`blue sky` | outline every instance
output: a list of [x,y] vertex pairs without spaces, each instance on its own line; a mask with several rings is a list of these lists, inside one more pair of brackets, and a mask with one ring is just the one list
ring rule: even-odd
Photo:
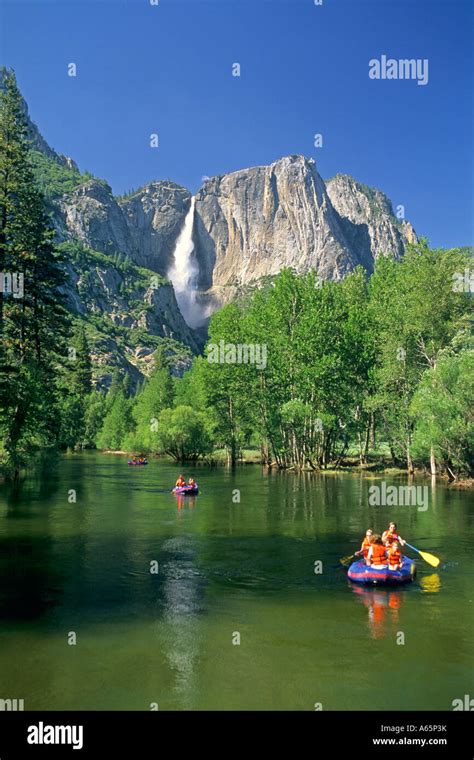
[[[154,179],[170,178],[195,192],[203,177],[270,162],[286,154],[299,153],[314,157],[323,178],[341,171],[386,192],[395,205],[404,204],[407,219],[436,247],[473,244],[473,2],[466,0],[325,0],[317,7],[312,0],[211,0],[160,0],[156,7],[147,0],[35,0],[1,0],[1,62],[14,68],[34,121],[53,148],[74,158],[80,167],[108,180],[116,194]],[[384,55],[394,58],[429,59],[429,83],[424,87],[411,80],[370,80],[368,60]],[[150,133],[159,134],[159,149],[150,148]],[[67,76],[67,64],[77,63],[77,77]],[[323,148],[314,148],[314,134],[323,134]],[[241,77],[232,77],[232,63],[241,65]]]

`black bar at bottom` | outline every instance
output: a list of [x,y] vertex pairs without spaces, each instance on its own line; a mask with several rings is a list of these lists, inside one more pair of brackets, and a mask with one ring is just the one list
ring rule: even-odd
[[472,718],[469,712],[184,712],[0,712],[0,760],[22,760],[26,757],[77,758],[141,757],[188,753],[217,752],[226,757],[239,755],[244,758],[263,742],[267,758],[273,749],[280,756],[288,751],[294,756],[310,745],[312,757],[351,752],[351,757],[383,757],[388,754],[425,758],[438,757],[473,758]]

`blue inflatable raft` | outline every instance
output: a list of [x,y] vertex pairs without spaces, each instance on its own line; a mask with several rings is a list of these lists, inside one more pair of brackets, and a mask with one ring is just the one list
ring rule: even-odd
[[349,568],[348,572],[348,576],[351,581],[358,583],[370,585],[378,585],[382,584],[389,585],[397,585],[413,581],[416,574],[416,567],[415,562],[407,557],[403,557],[402,565],[399,570],[391,570],[387,567],[379,568],[373,568],[365,564],[364,560],[359,560],[352,563]]
[[197,485],[195,486],[188,486],[176,487],[173,489],[173,493],[180,495],[194,495],[198,494],[198,487]]

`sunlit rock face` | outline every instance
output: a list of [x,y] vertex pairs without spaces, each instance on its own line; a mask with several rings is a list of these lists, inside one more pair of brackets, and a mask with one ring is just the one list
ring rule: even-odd
[[358,262],[346,243],[338,215],[334,211],[323,181],[316,171],[313,162],[301,156],[288,156],[268,166],[251,168],[211,179],[201,188],[196,197],[196,243],[202,271],[202,284],[224,285],[248,283],[263,276],[277,274],[283,267],[292,267],[297,271],[302,272],[317,268],[324,277],[340,278]]
[[200,270],[198,282],[204,298],[215,306],[230,299],[233,293],[266,277],[276,275],[283,267],[290,267],[300,273],[315,269],[322,278],[340,279],[360,264],[371,272],[376,257],[391,252],[398,257],[402,255],[407,242],[417,238],[410,224],[400,222],[394,215],[390,202],[382,192],[367,188],[346,175],[338,175],[326,184],[317,172],[314,161],[298,155],[283,158],[267,166],[256,167],[209,179],[197,193],[195,215],[195,247]]

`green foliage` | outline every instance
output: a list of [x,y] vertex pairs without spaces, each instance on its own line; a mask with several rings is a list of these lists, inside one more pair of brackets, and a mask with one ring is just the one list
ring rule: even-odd
[[174,379],[175,387],[174,393],[176,406],[180,405],[189,406],[201,411],[206,409],[207,405],[206,385],[205,372],[202,365],[206,360],[202,357],[196,357],[188,370],[180,377]]
[[440,357],[435,367],[425,372],[415,393],[411,405],[411,412],[416,422],[413,443],[413,454],[423,460],[429,458],[432,449],[437,459],[453,469],[474,475],[474,418],[472,401],[474,397],[474,351],[464,350],[457,354],[449,353]]
[[71,369],[69,377],[71,390],[76,393],[81,397],[87,396],[90,392],[92,388],[92,366],[89,347],[84,326],[81,322],[77,327],[72,337],[70,349],[70,361]]
[[158,452],[157,433],[158,417],[163,409],[172,405],[174,392],[173,382],[167,367],[157,367],[135,398],[133,406],[132,415],[135,424],[134,429],[123,443],[127,450],[136,450],[152,452]]
[[129,433],[133,430],[134,424],[132,416],[132,400],[127,398],[122,390],[119,390],[114,397],[105,416],[102,427],[96,438],[96,444],[98,448],[112,450],[120,450],[123,442]]
[[84,429],[84,424],[85,408],[84,401],[78,394],[66,394],[61,404],[60,411],[60,426],[58,438],[61,448],[74,449],[78,444],[82,444]]
[[75,324],[68,349],[68,361],[64,363],[61,381],[60,426],[58,438],[59,445],[63,448],[73,449],[77,447],[85,448],[86,444],[86,414],[92,389],[92,367],[89,348],[84,324],[80,322]]
[[83,440],[82,444],[83,448],[94,448],[98,436],[103,425],[104,418],[107,411],[106,398],[105,393],[92,392],[87,399],[84,415],[84,425]]
[[88,172],[81,174],[78,169],[61,164],[52,158],[36,150],[31,150],[29,156],[32,169],[37,185],[45,198],[49,201],[55,200],[64,194],[71,192],[79,186],[94,177]]
[[178,462],[194,461],[211,453],[214,447],[214,433],[212,423],[208,415],[204,412],[196,411],[190,406],[181,406],[165,409],[160,414],[156,433],[159,451],[170,455]]
[[[410,248],[402,262],[381,256],[370,281],[360,268],[341,281],[320,283],[313,273],[299,277],[289,270],[282,271],[269,287],[255,292],[248,303],[227,305],[211,319],[206,358],[197,358],[189,372],[176,382],[176,403],[190,405],[196,410],[209,410],[214,418],[214,446],[226,448],[229,462],[235,464],[244,445],[250,440],[259,442],[263,460],[284,467],[323,467],[339,461],[348,451],[358,451],[360,462],[366,462],[370,446],[376,447],[375,433],[388,442],[388,449],[397,462],[404,458],[410,470],[413,466],[413,445],[422,465],[430,462],[427,434],[419,410],[421,401],[412,399],[448,345],[464,349],[469,345],[468,330],[469,296],[453,289],[453,274],[466,266],[465,251],[432,251],[424,241]],[[429,446],[436,446],[440,463],[451,461],[453,467],[465,471],[471,450],[459,430],[459,411],[452,446],[456,453],[450,454],[433,440]],[[265,366],[235,362],[225,346],[244,344],[267,350]],[[434,417],[442,431],[441,406]],[[215,346],[223,347],[218,361]],[[465,384],[465,373],[460,374],[459,384]]]
[[26,120],[22,108],[22,102],[13,73],[5,76],[5,89],[0,95],[0,272],[7,273],[23,284],[16,294],[0,293],[0,437],[15,476],[30,452],[42,445],[49,445],[56,440],[59,427],[59,369],[66,357],[67,314],[60,293],[65,281],[60,259],[53,245],[54,232],[49,225],[44,198],[35,184],[30,162]]
[[212,409],[216,422],[215,426],[217,441],[228,450],[228,462],[234,466],[238,458],[240,450],[250,437],[254,412],[252,403],[251,388],[256,379],[250,365],[244,364],[211,361],[221,342],[235,345],[248,343],[244,315],[237,304],[229,304],[214,316],[209,327],[209,340],[207,346],[207,358],[196,366],[196,374],[202,374],[197,386],[204,390],[207,408]]
[[414,426],[411,404],[412,398],[424,372],[435,365],[440,352],[450,343],[462,325],[469,307],[468,294],[456,292],[453,286],[453,273],[463,270],[468,261],[462,251],[430,250],[423,240],[418,246],[409,246],[403,260],[399,263],[387,258],[379,259],[371,283],[370,319],[376,327],[376,359],[373,373],[375,386],[372,405],[382,419],[394,456],[406,459],[408,470],[413,468],[411,449]]

